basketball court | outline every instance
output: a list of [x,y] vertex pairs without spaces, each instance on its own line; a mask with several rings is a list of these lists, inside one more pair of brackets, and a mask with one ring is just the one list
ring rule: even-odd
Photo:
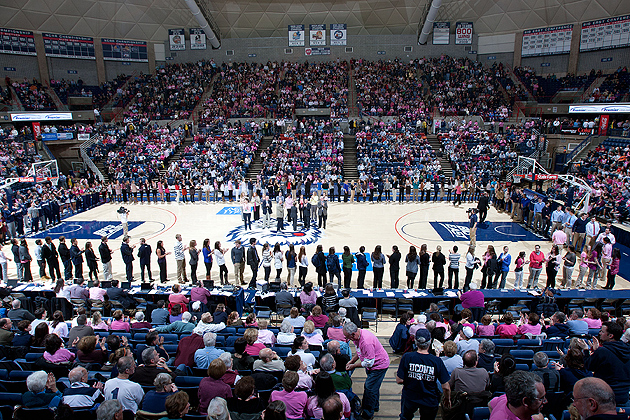
[[[138,245],[140,238],[145,238],[154,251],[158,240],[163,240],[166,250],[172,252],[176,234],[181,234],[185,245],[195,238],[199,250],[204,239],[209,237],[211,244],[220,240],[223,247],[232,247],[238,238],[244,244],[248,244],[250,238],[255,237],[260,245],[268,241],[273,246],[277,241],[285,252],[289,243],[295,244],[297,253],[300,246],[305,246],[309,260],[319,243],[323,246],[326,254],[332,245],[339,255],[346,244],[354,254],[362,244],[368,253],[373,251],[376,245],[381,245],[385,254],[390,254],[392,245],[397,245],[404,257],[411,244],[418,248],[426,243],[431,254],[439,244],[446,257],[455,244],[463,258],[460,267],[460,286],[465,275],[464,261],[469,242],[467,208],[476,207],[476,203],[465,203],[456,207],[445,202],[429,202],[400,204],[386,203],[329,203],[328,218],[326,229],[314,227],[304,231],[300,223],[296,232],[285,218],[284,231],[277,232],[275,219],[271,219],[271,228],[263,228],[261,221],[253,222],[252,231],[244,230],[239,207],[236,203],[180,203],[152,204],[146,203],[125,205],[130,210],[129,229],[132,245]],[[82,249],[86,241],[91,241],[95,250],[100,244],[100,237],[106,235],[110,238],[109,245],[114,252],[113,269],[115,279],[124,280],[124,266],[119,249],[123,234],[117,211],[121,203],[106,204],[63,220],[61,225],[29,237],[29,247],[33,256],[36,238],[50,236],[56,239],[60,236],[79,239],[79,245]],[[481,256],[491,243],[499,254],[504,246],[509,246],[513,262],[520,251],[531,252],[537,243],[543,252],[548,253],[551,243],[512,222],[508,214],[498,212],[492,207],[485,224],[480,225],[477,234],[476,256]],[[629,283],[620,276],[630,271],[624,269],[628,260],[628,249],[622,246],[622,267],[616,281],[616,289],[628,289]],[[169,283],[175,280],[176,264],[172,253],[166,257]],[[134,265],[134,281],[140,282],[139,262],[137,256]],[[306,280],[316,282],[315,267],[310,266]],[[156,256],[152,258],[153,278],[159,278]],[[507,279],[507,288],[513,288],[514,274],[512,270]],[[383,283],[387,289],[390,283],[387,265]],[[37,264],[33,262],[31,268],[35,278],[39,281]],[[205,277],[205,269],[201,263],[197,273],[200,279]],[[214,263],[211,277],[218,280],[218,266]],[[233,267],[228,257],[229,279],[233,282]],[[401,284],[405,284],[404,263],[401,263]],[[372,276],[369,272],[366,277],[366,287],[372,286]],[[15,276],[15,265],[9,263],[9,276]],[[474,280],[481,282],[481,271],[475,270]],[[544,288],[546,277],[543,270],[539,283]],[[429,271],[429,284],[432,288],[433,272]],[[248,266],[245,270],[245,279],[251,278]],[[356,288],[356,268],[351,285]],[[5,246],[4,253],[10,256],[10,246]],[[87,280],[88,268],[84,264],[84,276]],[[285,267],[282,277],[286,278],[287,271]],[[573,274],[573,279],[577,278],[577,268]],[[525,268],[525,282],[529,274]]]

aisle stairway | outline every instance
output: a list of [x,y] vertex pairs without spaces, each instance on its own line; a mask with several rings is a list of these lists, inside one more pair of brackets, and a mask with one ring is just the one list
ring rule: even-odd
[[252,160],[252,162],[246,175],[246,179],[255,180],[256,178],[261,172],[263,168],[263,164],[261,156],[262,151],[266,150],[271,144],[274,136],[264,136],[261,141],[259,146]]
[[356,90],[353,73],[353,69],[349,62],[348,97],[348,118],[357,118],[359,115],[358,110]]
[[431,134],[426,137],[433,150],[438,154],[438,158],[441,165],[442,171],[446,177],[452,177],[453,173],[449,158],[440,153],[441,149],[441,143],[436,134]]
[[193,137],[187,137],[180,146],[171,157],[165,159],[163,163],[163,167],[160,171],[160,177],[164,177],[166,173],[171,162],[178,161],[181,159],[181,156],[186,147],[190,146],[193,142]]
[[356,137],[352,135],[344,135],[343,176],[345,180],[354,180],[358,179],[359,175],[357,168],[358,163],[357,158]]

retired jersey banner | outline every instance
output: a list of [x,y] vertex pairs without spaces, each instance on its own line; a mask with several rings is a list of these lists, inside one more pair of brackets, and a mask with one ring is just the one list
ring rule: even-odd
[[347,24],[330,24],[330,45],[347,45]]
[[190,46],[191,50],[203,50],[207,49],[206,35],[202,28],[189,28],[190,40]]
[[472,44],[473,34],[473,22],[456,22],[456,35],[455,44]]
[[297,46],[305,46],[305,25],[288,25],[288,44],[290,47]]
[[309,34],[310,46],[326,46],[326,24],[310,24],[309,27]]
[[185,33],[184,29],[169,29],[169,37],[170,51],[181,51],[186,49],[185,38]]
[[433,45],[448,45],[450,42],[450,22],[433,22]]

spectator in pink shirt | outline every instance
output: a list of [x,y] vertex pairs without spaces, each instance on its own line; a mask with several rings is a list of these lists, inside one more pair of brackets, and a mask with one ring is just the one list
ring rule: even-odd
[[130,330],[130,326],[129,323],[124,321],[123,312],[120,310],[116,310],[112,315],[113,319],[114,318],[110,325],[110,329],[113,330],[123,330],[127,332],[131,331]]
[[260,351],[266,348],[265,344],[258,342],[259,335],[258,330],[253,328],[249,328],[244,332],[243,337],[247,342],[247,344],[245,352],[250,355],[258,355]]
[[530,334],[534,336],[540,335],[542,327],[540,323],[540,318],[538,314],[534,312],[531,312],[528,317],[526,322],[526,318],[525,314],[521,314],[521,324],[517,331],[518,334]]
[[267,329],[269,323],[267,319],[263,319],[258,322],[258,342],[259,342],[265,345],[272,345],[276,343],[276,338],[273,332]]
[[482,337],[489,336],[493,336],[495,333],[495,327],[492,323],[492,320],[490,315],[487,314],[482,317],[480,326],[478,324],[476,331],[478,336]]
[[189,303],[189,299],[181,293],[181,288],[179,284],[175,284],[172,288],[173,293],[169,296],[169,300],[170,304],[181,304],[182,306],[183,311],[181,312],[185,312],[187,307],[185,306]]
[[345,337],[343,334],[343,328],[342,319],[340,315],[337,314],[332,317],[332,325],[326,331],[327,338],[331,340],[345,341]]
[[323,328],[326,324],[328,322],[328,318],[325,314],[324,316],[322,308],[318,305],[317,305],[312,308],[311,313],[312,314],[307,317],[307,320],[309,320],[313,322],[315,326],[315,328]]
[[321,330],[316,330],[313,321],[309,320],[304,323],[303,331],[301,335],[305,337],[309,344],[310,345],[322,345],[324,339],[320,331]]
[[588,324],[588,329],[600,329],[602,325],[601,317],[601,313],[598,309],[594,308],[590,308],[587,313],[587,317],[582,319]]
[[370,419],[379,408],[380,388],[390,363],[388,354],[376,336],[368,330],[364,329],[358,329],[356,325],[351,322],[347,322],[342,329],[347,340],[352,340],[357,348],[357,352],[346,366],[346,370],[350,370],[363,366],[366,370],[367,377],[364,385],[363,404],[363,415]]
[[[55,334],[49,334],[46,338],[44,343],[46,349],[43,355],[45,360],[51,363],[61,363],[74,361],[76,355],[63,347],[62,349],[63,343],[60,337]],[[77,343],[72,343],[73,346]]]
[[513,322],[513,316],[509,313],[505,313],[502,320],[503,323],[498,325],[495,332],[496,335],[500,335],[500,338],[512,338],[517,332],[518,328]]
[[285,371],[282,381],[283,391],[272,391],[269,401],[271,402],[280,400],[284,402],[286,406],[286,419],[297,419],[304,418],[306,414],[306,407],[308,398],[306,392],[300,391],[294,391],[299,381],[299,377],[298,373],[291,371]]
[[105,289],[101,288],[100,287],[100,283],[98,279],[99,278],[95,279],[93,283],[93,287],[89,288],[89,298],[92,299],[97,300],[104,301],[104,297],[107,293]]

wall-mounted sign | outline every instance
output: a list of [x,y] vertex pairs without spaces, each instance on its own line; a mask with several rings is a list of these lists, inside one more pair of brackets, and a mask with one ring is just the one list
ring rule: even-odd
[[309,27],[309,46],[326,46],[326,24],[310,24]]
[[44,121],[67,120],[72,120],[72,112],[32,112],[30,113],[10,113],[11,121]]
[[456,22],[456,33],[455,44],[468,44],[468,45],[472,44],[473,34],[473,22]]
[[566,54],[570,53],[573,28],[573,24],[527,30],[523,32],[522,47],[521,55],[524,57],[561,54]]
[[112,39],[107,39],[103,38],[102,40],[103,56],[105,60],[121,61],[125,61],[148,62],[148,55],[147,42],[143,41]]
[[433,22],[433,45],[448,45],[450,42],[450,22]]
[[625,15],[601,20],[586,22],[582,24],[580,43],[580,51],[588,51],[604,49],[624,47],[630,45],[630,15]]
[[330,45],[347,45],[347,24],[330,24]]
[[64,35],[48,33],[43,33],[43,38],[46,56],[52,57],[90,59],[95,59],[94,42],[93,38],[87,37]]
[[305,25],[288,25],[288,46],[305,46]]
[[190,40],[190,46],[191,50],[207,50],[207,44],[206,35],[202,28],[189,28]]
[[185,36],[185,32],[183,28],[178,29],[169,29],[168,31],[170,51],[181,51],[186,49]]
[[0,53],[6,53],[24,55],[37,55],[34,40],[34,35],[32,31],[13,30],[13,29],[0,28]]

